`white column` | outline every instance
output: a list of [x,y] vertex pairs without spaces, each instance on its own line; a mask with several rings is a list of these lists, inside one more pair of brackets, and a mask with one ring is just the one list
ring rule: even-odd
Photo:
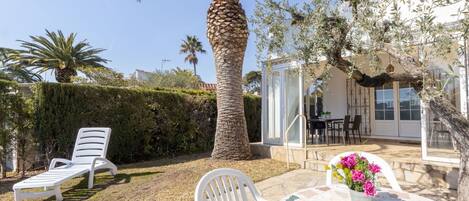
[[266,69],[266,64],[264,63],[262,64],[261,83],[261,113],[262,111],[261,120],[261,141],[264,145],[265,140],[264,139],[267,134],[268,136],[268,121],[269,123],[268,116],[268,91],[267,80],[267,76],[269,76]]
[[426,105],[422,100],[420,101],[421,107],[421,155],[423,160],[427,160],[427,137],[429,133],[428,132],[427,126],[430,125],[427,123],[431,123],[432,122],[427,122],[427,115],[428,115],[427,111],[428,105]]
[[[298,65],[299,73],[298,72],[299,80],[299,90],[299,109],[298,114],[303,117],[304,113],[304,89],[303,91],[304,85],[303,67],[300,62],[300,64],[296,64]],[[300,134],[299,136],[300,140],[299,139],[300,143],[302,146],[304,142],[303,143],[306,134],[306,130],[304,129],[305,125],[304,119],[301,117],[298,120],[300,121],[300,130],[299,128]]]

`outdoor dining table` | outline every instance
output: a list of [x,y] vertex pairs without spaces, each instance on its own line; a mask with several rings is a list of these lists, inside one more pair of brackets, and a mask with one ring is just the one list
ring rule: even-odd
[[[351,199],[348,187],[342,184],[333,184],[333,185],[302,189],[282,199],[282,201],[350,201]],[[376,201],[432,201],[431,199],[425,198],[412,193],[395,191],[391,189],[385,188],[381,188],[377,191],[377,195],[371,200]]]
[[341,118],[319,118],[315,119],[311,119],[308,121],[318,123],[324,123],[325,127],[324,129],[324,133],[327,145],[329,145],[328,135],[328,125],[331,123],[338,121],[342,121],[345,119]]

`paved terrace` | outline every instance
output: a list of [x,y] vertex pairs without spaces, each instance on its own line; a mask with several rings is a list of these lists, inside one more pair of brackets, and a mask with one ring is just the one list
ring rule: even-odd
[[[273,177],[260,182],[256,183],[257,188],[260,190],[264,198],[268,200],[280,200],[286,196],[303,188],[320,186],[325,184],[325,173],[306,169],[299,169],[283,174],[279,176]],[[405,191],[415,193],[421,196],[426,197],[432,199],[436,201],[447,201],[456,200],[457,195],[456,191],[438,187],[428,188],[423,186],[401,183],[401,186]]]
[[[304,159],[304,148],[294,148],[289,151],[290,155],[290,161],[300,164],[310,170],[325,172],[324,168],[333,157],[339,153],[351,151],[365,151],[380,156],[388,162],[392,168],[399,182],[403,184],[407,183],[419,186],[425,186],[431,188],[456,189],[457,185],[458,169],[458,164],[441,163],[425,161],[421,160],[421,148],[419,142],[403,142],[384,140],[369,140],[357,145],[341,145],[337,144],[329,145],[308,145],[307,151],[308,153],[306,163]],[[257,143],[252,145],[252,151],[256,154],[282,161],[286,161],[286,152],[284,146],[270,146]],[[445,152],[438,152],[444,155],[448,156],[452,154],[456,157],[456,153],[452,150],[448,150]]]
[[[348,151],[363,151],[367,152],[372,153],[386,159],[394,161],[406,162],[421,163],[429,163],[429,162],[421,160],[421,146],[419,142],[403,141],[379,140],[363,140],[362,144],[356,145],[343,145],[339,144],[325,145],[308,145],[308,154],[314,154],[308,156],[308,159],[324,160],[330,160],[334,156],[340,153]],[[434,156],[449,157],[453,157],[457,158],[458,156],[456,152],[452,150],[444,149],[437,149],[439,150],[429,148],[429,150]],[[444,164],[438,164],[441,165],[446,165]]]

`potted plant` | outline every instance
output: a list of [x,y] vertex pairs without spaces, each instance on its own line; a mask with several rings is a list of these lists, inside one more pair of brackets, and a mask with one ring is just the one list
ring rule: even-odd
[[381,167],[376,164],[370,162],[364,157],[356,153],[354,153],[347,156],[341,158],[341,160],[336,164],[329,167],[332,171],[333,176],[343,183],[349,188],[352,201],[371,201],[376,194],[377,179],[376,176],[381,170]]
[[331,112],[327,111],[323,111],[322,113],[321,111],[321,116],[326,119],[331,117]]

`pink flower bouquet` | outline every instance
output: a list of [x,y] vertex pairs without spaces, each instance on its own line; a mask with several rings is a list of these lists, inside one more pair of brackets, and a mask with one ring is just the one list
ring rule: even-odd
[[332,171],[334,177],[341,181],[348,186],[351,190],[359,192],[363,192],[368,197],[372,197],[376,195],[376,174],[380,172],[381,168],[377,164],[371,163],[365,158],[356,153],[354,153],[347,156],[341,158],[341,160],[336,164],[329,167]]

